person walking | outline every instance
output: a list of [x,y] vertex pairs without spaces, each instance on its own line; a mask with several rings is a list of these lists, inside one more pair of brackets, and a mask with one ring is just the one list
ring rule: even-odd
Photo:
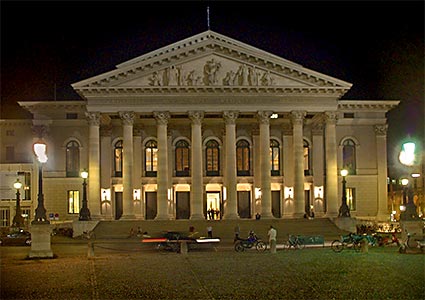
[[276,244],[277,230],[271,225],[269,230],[268,233],[270,249],[271,253],[276,253]]

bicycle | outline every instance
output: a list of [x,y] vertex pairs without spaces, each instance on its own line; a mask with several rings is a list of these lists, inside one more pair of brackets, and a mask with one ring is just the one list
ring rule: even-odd
[[413,239],[412,237],[416,235],[414,234],[407,233],[407,239],[400,245],[399,249],[399,253],[403,254],[407,253],[407,250],[419,251],[423,253],[425,253],[425,237],[422,237],[422,239]]
[[296,249],[300,249],[300,250],[305,248],[305,244],[304,243],[299,237],[300,236],[294,235],[288,235],[288,240],[285,248],[288,249],[292,248]]
[[356,252],[360,251],[361,247],[361,242],[364,238],[364,236],[362,235],[357,235],[353,233],[351,233],[347,235],[342,235],[340,240],[334,240],[331,244],[331,249],[335,252],[340,252],[346,248],[352,249],[356,251]]

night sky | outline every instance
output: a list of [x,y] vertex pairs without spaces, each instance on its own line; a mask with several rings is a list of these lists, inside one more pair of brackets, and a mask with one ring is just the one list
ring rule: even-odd
[[156,2],[134,1],[127,2],[99,1],[90,2],[84,1],[67,2],[57,1],[1,1],[1,118],[16,118],[31,117],[28,113],[19,108],[16,101],[45,100],[76,100],[81,98],[71,89],[71,84],[113,69],[120,63],[207,30],[206,6],[210,6],[210,24],[211,30],[251,45],[319,72],[350,82],[354,86],[342,99],[363,100],[401,100],[400,106],[388,114],[389,120],[388,142],[390,173],[397,175],[397,162],[395,158],[401,142],[408,137],[424,141],[424,48],[424,1],[359,1],[355,2],[341,1],[324,2],[320,1],[260,1],[190,1]]

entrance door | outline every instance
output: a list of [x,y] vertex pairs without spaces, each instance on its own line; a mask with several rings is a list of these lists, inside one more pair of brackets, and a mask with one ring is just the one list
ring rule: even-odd
[[271,192],[272,200],[272,213],[275,218],[281,218],[281,206],[280,195],[281,195],[280,191],[273,191]]
[[305,212],[307,216],[310,216],[310,210],[311,212],[310,205],[310,190],[306,190],[304,191],[305,193]]
[[238,198],[238,213],[241,219],[242,218],[251,218],[251,214],[250,195],[251,194],[250,191],[239,191],[237,192]]
[[207,192],[207,196],[206,215],[208,220],[221,219],[222,214],[220,202],[220,192]]
[[121,192],[115,192],[115,218],[116,220],[120,219],[123,213],[123,193]]
[[190,192],[176,192],[176,219],[189,219],[190,215]]
[[146,212],[145,219],[148,220],[153,219],[156,217],[157,213],[157,192],[146,192],[145,195],[146,202],[145,206],[146,208]]

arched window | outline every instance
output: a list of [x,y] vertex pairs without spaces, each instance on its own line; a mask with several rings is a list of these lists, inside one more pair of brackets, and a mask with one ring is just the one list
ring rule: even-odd
[[280,174],[280,146],[278,141],[274,139],[273,138],[270,142],[270,150],[271,170],[271,175],[274,176],[279,176]]
[[114,176],[117,177],[122,177],[123,163],[123,142],[124,141],[120,140],[116,142],[114,146]]
[[310,146],[308,142],[309,141],[303,140],[303,147],[304,165],[304,175],[307,176],[312,175],[310,163]]
[[240,176],[249,176],[250,174],[250,150],[248,141],[244,140],[239,140],[236,145],[237,159],[237,175]]
[[219,146],[218,142],[214,140],[211,140],[206,143],[206,154],[205,152],[206,157],[205,162],[206,160],[206,175],[209,176],[219,176],[220,161],[219,160],[220,155],[218,154],[220,153]]
[[356,154],[355,143],[352,139],[348,139],[343,142],[342,156],[343,158],[343,169],[347,169],[349,174],[351,175],[356,174]]
[[175,162],[176,176],[189,176],[190,174],[190,155],[189,146],[188,142],[184,140],[181,140],[176,143],[175,154]]
[[71,141],[67,143],[66,148],[66,176],[69,177],[79,177],[80,166],[79,157],[80,156],[79,145],[76,141]]
[[157,150],[158,152],[157,143],[155,140],[149,140],[145,145],[145,164],[146,176],[149,177],[155,177],[157,174]]

